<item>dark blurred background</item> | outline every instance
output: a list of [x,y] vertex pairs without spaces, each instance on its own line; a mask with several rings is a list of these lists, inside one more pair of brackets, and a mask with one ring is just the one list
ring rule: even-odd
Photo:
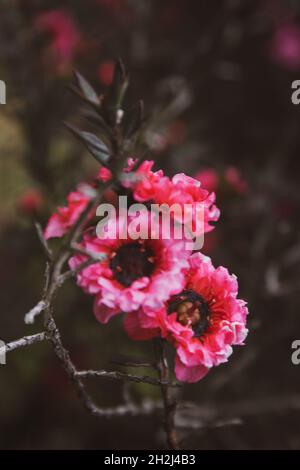
[[[128,104],[144,99],[149,122],[145,137],[149,147],[149,155],[170,175],[182,171],[198,177],[204,186],[216,191],[221,218],[215,231],[206,237],[204,251],[212,257],[215,265],[223,264],[238,276],[241,296],[249,302],[249,334],[245,348],[236,348],[228,364],[215,368],[199,384],[183,386],[179,399],[196,403],[198,407],[185,417],[179,415],[177,423],[186,448],[213,449],[300,449],[300,368],[291,363],[291,341],[300,338],[299,264],[300,260],[299,184],[300,108],[291,103],[291,82],[300,78],[300,4],[295,0],[188,0],[0,0],[0,79],[7,83],[7,105],[0,105],[0,131],[1,263],[0,268],[1,290],[0,339],[7,341],[41,330],[40,319],[31,327],[23,325],[24,314],[39,300],[43,281],[44,258],[33,227],[35,217],[43,224],[57,204],[63,204],[66,193],[81,180],[91,178],[98,165],[64,128],[62,121],[82,118],[79,103],[68,90],[74,68],[81,71],[100,92],[110,84],[114,60],[120,55],[130,71],[131,81]],[[94,419],[82,409],[48,344],[40,344],[9,354],[7,366],[0,366],[0,448],[5,449],[106,449],[152,449],[165,447],[160,415],[131,418]],[[151,344],[130,342],[123,330],[121,318],[115,318],[106,326],[99,325],[92,314],[92,301],[70,281],[57,298],[56,318],[67,346],[76,363],[83,368],[106,368],[113,353],[151,355]],[[130,396],[133,400],[159,399],[159,389],[139,384],[124,388],[119,382],[96,381],[90,386],[100,405],[114,406]]]

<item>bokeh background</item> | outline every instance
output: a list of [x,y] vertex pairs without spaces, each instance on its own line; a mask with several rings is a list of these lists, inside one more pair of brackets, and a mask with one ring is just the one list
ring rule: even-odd
[[[0,78],[7,83],[7,105],[0,105],[0,268],[1,290],[0,338],[7,341],[41,330],[39,319],[33,327],[23,325],[24,314],[39,300],[43,281],[44,258],[33,227],[34,218],[44,223],[57,204],[63,204],[66,193],[81,180],[91,178],[98,165],[64,128],[62,121],[82,118],[82,109],[68,90],[74,68],[81,71],[101,93],[110,83],[115,59],[121,56],[130,72],[131,80],[128,103],[143,98],[150,125],[146,133],[150,156],[170,175],[183,171],[200,179],[203,185],[216,191],[222,215],[215,231],[206,237],[204,251],[212,257],[215,264],[223,264],[239,277],[241,296],[249,301],[249,335],[245,348],[236,348],[228,364],[215,368],[199,384],[183,386],[179,399],[196,403],[198,407],[177,421],[186,448],[213,449],[300,449],[300,368],[291,363],[291,342],[300,337],[299,265],[300,259],[299,184],[300,108],[291,103],[291,82],[300,78],[300,4],[295,0],[113,0],[0,0]],[[10,353],[7,366],[0,366],[0,448],[5,449],[152,449],[165,447],[159,415],[131,418],[94,419],[83,410],[47,343]],[[151,354],[151,344],[130,342],[123,330],[121,318],[115,318],[106,326],[98,325],[92,313],[92,301],[70,281],[58,296],[56,318],[72,357],[81,368],[113,367],[109,362],[112,354],[122,353],[146,356]],[[123,387],[121,383],[97,381],[90,385],[97,401],[104,406],[119,404],[130,396],[133,400],[159,399],[159,390],[152,386],[136,385]]]

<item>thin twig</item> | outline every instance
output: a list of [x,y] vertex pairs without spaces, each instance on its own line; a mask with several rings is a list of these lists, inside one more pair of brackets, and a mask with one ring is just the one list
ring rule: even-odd
[[31,309],[25,316],[24,318],[24,322],[27,324],[33,324],[36,316],[40,314],[45,310],[46,306],[46,302],[43,300],[42,300],[38,302],[36,306]]
[[91,376],[100,376],[100,372],[103,377],[146,383],[154,385],[161,385],[155,378],[151,383],[151,378],[146,377],[128,376],[119,372],[103,371],[77,371],[70,358],[68,351],[64,348],[60,338],[60,334],[53,319],[49,322],[49,329],[51,336],[47,332],[43,332],[33,335],[24,337],[6,344],[4,347],[0,348],[0,356],[17,349],[29,346],[38,342],[42,342],[48,340],[52,342],[56,354],[60,360],[81,400],[90,413],[96,416],[101,417],[121,416],[130,415],[148,415],[161,408],[161,404],[151,401],[145,401],[138,405],[132,403],[109,408],[100,408],[91,400],[82,383],[81,378],[87,378]]
[[115,355],[110,359],[109,363],[119,365],[121,366],[139,368],[139,367],[156,369],[156,365],[155,361],[151,362],[148,360],[130,356],[118,354],[119,355]]
[[71,359],[68,351],[64,348],[59,330],[58,330],[51,312],[51,307],[48,308],[48,319],[46,324],[46,328],[55,353],[66,372],[80,400],[89,413],[97,417],[103,417],[131,415],[148,414],[154,410],[157,405],[148,406],[145,403],[140,406],[129,404],[120,406],[113,408],[101,408],[96,405],[86,390],[79,372],[76,368]]
[[61,285],[65,282],[78,274],[84,269],[89,266],[94,264],[98,262],[99,264],[99,260],[97,261],[96,261],[92,259],[89,259],[83,262],[74,269],[73,270],[69,270],[65,272],[60,275],[59,276],[57,280],[58,284]]
[[53,260],[53,254],[43,234],[43,231],[41,225],[37,222],[34,223],[38,236],[38,237],[41,243],[45,253],[48,260],[51,261]]
[[34,335],[29,336],[25,336],[19,339],[6,344],[4,347],[0,348],[0,356],[7,353],[17,349],[29,346],[35,343],[44,341],[48,339],[46,332],[42,332]]
[[93,251],[88,250],[76,243],[72,243],[71,248],[75,253],[78,253],[83,255],[86,256],[92,260],[100,262],[101,261],[106,258],[106,254],[102,253],[98,253]]
[[[164,421],[165,429],[167,436],[167,440],[169,448],[173,450],[180,450],[180,448],[177,436],[175,425],[175,416],[177,405],[177,403],[168,384],[161,384],[161,390],[164,407]],[[159,339],[157,343],[158,347],[157,346],[158,354],[157,369],[158,369],[161,382],[169,382],[169,368],[165,350],[165,342],[163,339]]]
[[99,378],[106,378],[118,380],[126,380],[132,382],[140,383],[144,383],[157,386],[166,385],[170,387],[179,387],[180,384],[173,382],[165,382],[149,376],[138,376],[117,371],[113,371],[99,370],[100,371],[92,370],[87,370],[85,371],[78,371],[76,374],[77,377],[84,378],[98,377]]

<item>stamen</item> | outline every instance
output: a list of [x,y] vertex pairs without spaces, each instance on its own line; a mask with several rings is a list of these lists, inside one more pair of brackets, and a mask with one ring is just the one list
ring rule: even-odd
[[111,257],[110,266],[117,281],[126,287],[128,287],[136,280],[145,276],[149,277],[153,273],[155,266],[155,257],[151,248],[145,244],[145,240],[138,240],[138,241],[122,245]]
[[193,329],[195,337],[199,337],[203,335],[209,326],[209,317],[210,315],[208,303],[197,293],[191,290],[185,290],[181,294],[173,296],[169,302],[168,313],[177,312],[177,321],[185,326],[189,326]]

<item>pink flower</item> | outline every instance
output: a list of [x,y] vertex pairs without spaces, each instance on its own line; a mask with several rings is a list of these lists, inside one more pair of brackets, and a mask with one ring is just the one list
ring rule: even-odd
[[[137,218],[117,218],[116,224],[108,222],[104,228],[106,239],[99,238],[86,232],[82,242],[83,247],[92,252],[106,254],[105,259],[86,268],[78,274],[77,281],[80,287],[87,293],[95,296],[94,311],[97,318],[101,323],[105,323],[114,315],[121,312],[131,312],[138,309],[142,306],[149,309],[159,309],[169,297],[182,289],[184,278],[183,270],[188,267],[188,257],[189,253],[185,248],[184,240],[163,239],[159,234],[159,239],[143,238],[132,239],[131,223],[137,222]],[[148,230],[152,219],[149,212],[139,217],[142,233]],[[73,269],[85,260],[85,255],[75,255],[70,261],[70,267]]]
[[219,184],[219,176],[217,172],[217,171],[212,168],[208,168],[201,171],[195,175],[195,179],[196,179],[201,182],[202,187],[209,191],[211,191],[216,192],[218,188]]
[[28,215],[36,215],[36,213],[40,212],[44,204],[44,199],[42,194],[39,190],[35,189],[30,189],[26,191],[20,196],[20,197],[17,202],[17,209],[22,213]]
[[[50,218],[45,229],[44,234],[45,238],[48,239],[56,237],[61,237],[66,234],[69,229],[75,224],[79,217],[86,207],[92,196],[95,196],[94,182],[89,185],[84,183],[79,184],[76,191],[71,192],[67,197],[67,205],[64,207],[59,207],[55,213]],[[97,175],[96,179],[104,183],[110,180],[112,176],[111,171],[105,167],[101,167]],[[104,195],[109,197],[108,189]],[[91,213],[90,218],[92,217],[93,213]]]
[[116,64],[112,61],[104,61],[99,65],[98,69],[97,74],[100,81],[103,85],[108,86],[112,83],[113,76],[115,65]]
[[[102,182],[106,182],[110,180],[112,177],[112,173],[109,169],[105,167],[101,167],[97,175],[97,179]],[[129,157],[127,160],[125,167],[123,168],[123,172],[125,173],[129,173],[132,169],[136,162],[136,159]]]
[[35,25],[38,31],[49,34],[50,33],[52,37],[51,47],[56,54],[58,62],[66,63],[67,62],[71,62],[73,58],[80,41],[80,35],[72,17],[63,10],[59,9],[47,11],[38,15],[35,21]]
[[109,169],[105,167],[101,167],[98,173],[97,178],[98,179],[102,182],[106,182],[110,180],[112,178],[112,174],[110,170]]
[[293,70],[300,68],[300,28],[292,19],[280,25],[274,34],[270,44],[270,55],[272,60],[278,64],[288,69]]
[[88,203],[91,198],[92,191],[94,191],[92,187],[87,185],[79,185],[76,191],[71,192],[67,197],[67,205],[63,207],[59,207],[55,213],[51,216],[47,224],[44,234],[45,238],[48,239],[56,237],[61,237],[66,234],[69,229],[75,224],[81,214],[86,208]]
[[[184,174],[177,174],[171,179],[163,174],[162,170],[152,172],[154,161],[144,161],[137,171],[137,175],[141,177],[131,185],[135,200],[142,202],[148,202],[160,204],[166,204],[170,207],[174,204],[178,204],[183,209],[185,204],[191,204],[192,208],[192,219],[195,228],[195,208],[197,203],[202,203],[204,210],[204,232],[209,232],[214,228],[210,223],[218,220],[220,213],[218,208],[214,205],[215,199],[215,193],[210,193],[205,189],[200,188],[199,181]],[[198,236],[202,233],[196,233]]]
[[154,336],[160,335],[173,344],[176,350],[175,371],[178,380],[189,382],[196,382],[206,375],[211,368],[227,361],[232,352],[232,345],[241,345],[247,336],[246,319],[248,311],[245,302],[237,298],[238,287],[236,277],[229,274],[226,268],[222,267],[214,268],[209,257],[196,253],[190,257],[190,268],[186,275],[185,285],[181,292],[174,295],[167,301],[162,309],[155,310],[143,309],[125,316],[125,327],[129,336],[135,339],[147,339]]

